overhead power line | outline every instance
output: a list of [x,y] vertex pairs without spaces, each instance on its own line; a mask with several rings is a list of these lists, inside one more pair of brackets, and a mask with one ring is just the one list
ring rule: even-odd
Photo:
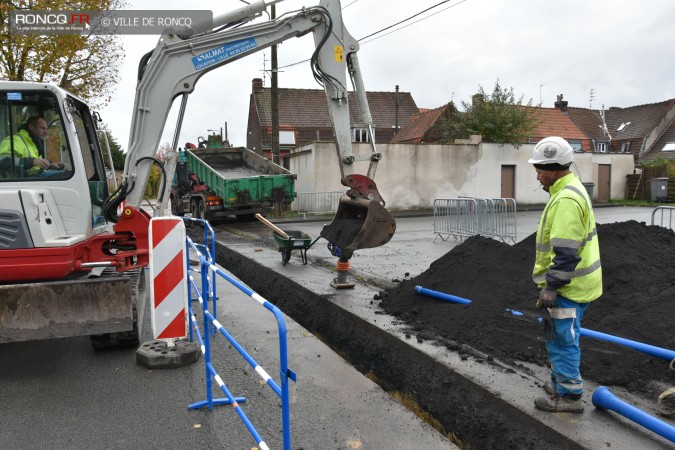
[[342,10],[343,10],[350,6],[358,1],[359,0],[356,0],[352,1],[352,2],[348,4],[343,7],[342,6]]
[[[444,11],[467,1],[468,0],[461,0],[458,2],[440,10],[404,26],[391,31],[381,36],[376,37],[367,41],[364,40],[374,36],[408,21],[435,8],[452,0],[445,0],[415,14],[407,18],[368,35],[358,40],[358,42],[364,44],[388,35],[431,17]],[[278,69],[290,67],[309,61],[309,59],[304,60],[278,67],[280,68]],[[359,0],[355,0],[341,9],[344,9]]]
[[416,17],[441,5],[452,0],[444,0],[437,4],[415,14],[407,18],[373,33],[362,38],[357,40],[360,42],[364,40],[396,26],[401,24]]
[[400,22],[379,31],[363,38],[359,39],[359,42],[362,44],[368,43],[380,38],[401,30],[419,22],[427,19],[446,10],[456,6],[467,1],[468,0],[461,0],[458,2],[440,10],[426,16],[406,25],[391,31],[390,32],[366,41],[366,39],[384,31],[406,21],[411,19],[435,7],[445,3],[451,0],[447,0],[440,3]]

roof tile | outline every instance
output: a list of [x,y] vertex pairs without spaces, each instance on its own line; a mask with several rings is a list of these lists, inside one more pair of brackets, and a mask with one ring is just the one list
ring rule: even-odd
[[[311,127],[332,127],[326,99],[325,90],[279,88],[279,121],[281,126],[304,128]],[[411,116],[417,113],[418,109],[410,93],[404,92],[366,92],[374,128],[392,128],[397,124],[396,110],[397,112],[396,102],[398,96],[398,127],[404,125]],[[263,88],[253,92],[260,118],[261,127],[271,127],[271,88]],[[354,92],[349,92],[350,123],[361,123],[358,107]]]

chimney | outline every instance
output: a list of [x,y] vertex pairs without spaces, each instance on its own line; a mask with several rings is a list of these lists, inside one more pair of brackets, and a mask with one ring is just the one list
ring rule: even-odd
[[252,91],[254,92],[259,91],[263,89],[263,80],[260,78],[254,78],[252,81]]
[[563,100],[563,94],[561,94],[557,96],[557,99],[555,103],[554,102],[554,107],[559,109],[563,112],[567,112],[568,102]]

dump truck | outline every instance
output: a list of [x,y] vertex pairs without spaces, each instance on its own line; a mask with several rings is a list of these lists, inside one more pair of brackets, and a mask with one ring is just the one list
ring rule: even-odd
[[210,222],[221,220],[228,216],[234,216],[239,220],[252,220],[255,214],[269,212],[275,205],[285,210],[295,197],[295,175],[283,167],[244,147],[225,147],[217,136],[211,135],[205,146],[201,143],[198,149],[188,143],[180,153],[171,193],[171,211],[173,215],[182,216],[189,212],[195,218],[205,219]]

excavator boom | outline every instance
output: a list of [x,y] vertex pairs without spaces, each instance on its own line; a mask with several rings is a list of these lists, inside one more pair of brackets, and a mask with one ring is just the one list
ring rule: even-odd
[[[177,157],[177,140],[188,97],[203,74],[291,38],[313,33],[316,49],[310,60],[315,79],[324,87],[335,134],[337,154],[343,184],[349,188],[332,223],[322,233],[342,260],[348,260],[354,250],[382,245],[392,237],[396,226],[372,180],[381,156],[376,150],[372,122],[357,57],[358,42],[349,35],[342,22],[340,1],[321,0],[318,6],[307,7],[272,20],[247,25],[275,1],[259,1],[215,18],[212,24],[196,24],[193,29],[165,30],[154,49],[141,60],[122,184],[111,195],[108,190],[107,175],[94,117],[83,100],[53,84],[0,81],[0,273],[0,284],[11,285],[0,298],[0,337],[0,341],[100,333],[137,332],[135,325],[144,307],[135,300],[143,301],[144,269],[149,260],[149,214],[140,208],[153,163],[164,168],[164,187],[154,214],[163,216]],[[358,126],[369,130],[372,151],[364,174],[356,174],[352,149],[347,83],[347,74],[353,83],[360,117]],[[180,96],[181,104],[173,151],[164,165],[154,157],[172,104]],[[34,149],[24,127],[35,118],[46,122],[47,134],[43,148]],[[58,299],[53,293],[66,292],[89,292],[81,303]],[[133,301],[123,289],[107,289],[114,283],[132,285]],[[44,158],[54,163],[48,170],[34,166],[33,161]]]

